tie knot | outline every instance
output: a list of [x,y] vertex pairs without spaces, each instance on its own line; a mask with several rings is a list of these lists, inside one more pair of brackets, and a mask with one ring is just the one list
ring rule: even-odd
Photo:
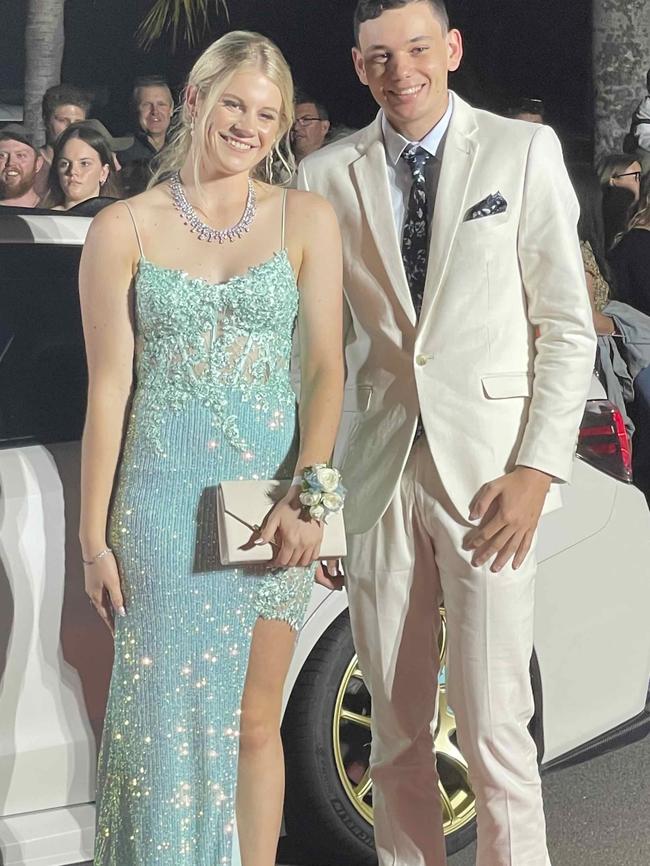
[[425,165],[433,158],[431,154],[419,145],[413,144],[406,147],[402,153],[402,157],[408,164],[414,179],[420,179],[424,177],[423,173]]

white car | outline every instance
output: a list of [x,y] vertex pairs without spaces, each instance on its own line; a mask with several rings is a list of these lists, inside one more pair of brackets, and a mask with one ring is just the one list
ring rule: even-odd
[[0,125],[11,121],[22,122],[23,120],[23,105],[17,105],[0,102]]
[[[6,866],[61,866],[91,859],[93,847],[95,764],[111,662],[111,640],[85,598],[77,534],[79,503],[79,440],[84,413],[85,369],[76,282],[79,253],[90,220],[77,216],[3,213],[0,208],[0,861]],[[530,666],[536,704],[532,729],[543,768],[618,738],[648,731],[650,664],[650,514],[643,495],[630,483],[628,442],[621,419],[596,380],[587,405],[571,484],[562,488],[562,506],[543,517],[539,536],[535,654]],[[287,682],[283,730],[287,768],[285,824],[289,836],[318,861],[361,866],[375,862],[372,844],[372,788],[368,773],[371,707],[351,641],[345,594],[316,587]],[[453,712],[446,702],[444,672],[441,678],[440,720],[436,739],[449,851],[459,850],[475,835],[475,806],[465,762],[456,742]]]

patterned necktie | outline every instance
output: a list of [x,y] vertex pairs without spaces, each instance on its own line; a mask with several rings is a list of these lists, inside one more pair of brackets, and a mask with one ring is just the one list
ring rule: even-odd
[[417,317],[421,309],[427,270],[429,237],[428,230],[428,217],[425,166],[433,156],[417,144],[413,144],[406,147],[401,156],[406,161],[412,173],[413,181],[409,196],[402,237],[402,258]]

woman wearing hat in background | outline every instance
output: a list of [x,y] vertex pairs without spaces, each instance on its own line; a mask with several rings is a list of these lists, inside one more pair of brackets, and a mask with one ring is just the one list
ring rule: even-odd
[[[84,121],[69,126],[56,141],[49,179],[49,190],[41,206],[57,210],[68,211],[92,199],[102,199],[94,205],[107,204],[121,196],[113,153],[107,138],[98,130],[98,126],[103,128],[99,121]],[[92,208],[93,214],[97,208]]]
[[86,127],[90,127],[103,136],[112,154],[114,167],[117,172],[123,171],[123,166],[118,157],[117,153],[129,147],[133,143],[134,139],[133,135],[119,136],[113,136],[102,122],[95,118],[89,118],[83,122]]

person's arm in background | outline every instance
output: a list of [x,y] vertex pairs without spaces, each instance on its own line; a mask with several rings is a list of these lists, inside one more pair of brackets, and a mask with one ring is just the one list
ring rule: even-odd
[[603,276],[600,275],[597,262],[589,244],[580,242],[587,288],[592,310],[592,315],[595,331],[598,336],[611,336],[616,333],[616,323],[612,318],[605,315],[597,309],[596,302],[596,282],[600,276],[601,281]]

